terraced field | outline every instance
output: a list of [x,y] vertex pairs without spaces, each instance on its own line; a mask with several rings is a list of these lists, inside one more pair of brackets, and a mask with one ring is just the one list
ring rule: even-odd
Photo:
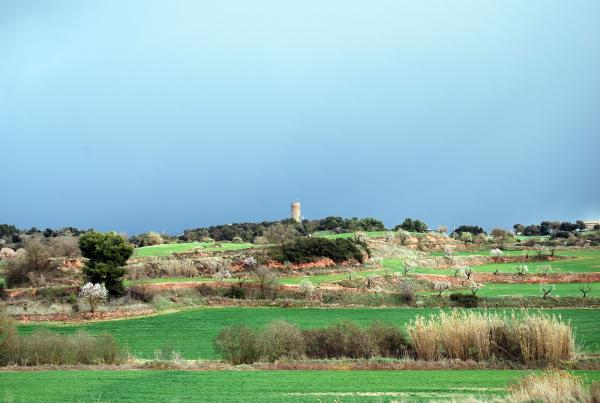
[[218,251],[235,250],[246,249],[254,247],[256,245],[249,243],[242,243],[238,244],[229,242],[217,243],[219,244],[212,243],[193,242],[189,243],[185,243],[165,244],[152,246],[148,246],[134,249],[133,257],[165,256],[174,253],[189,251],[196,249],[207,252]]
[[[218,358],[213,349],[212,342],[217,333],[224,327],[239,323],[259,327],[279,319],[285,319],[305,328],[324,326],[343,319],[350,319],[366,326],[375,320],[380,320],[398,325],[404,324],[418,315],[427,315],[439,312],[439,309],[392,308],[369,308],[351,309],[329,308],[233,308],[204,308],[140,318],[90,323],[81,325],[39,324],[21,324],[18,331],[25,333],[38,329],[45,328],[53,331],[70,333],[85,329],[93,333],[111,333],[135,355],[139,357],[152,358],[157,350],[173,350],[179,352],[186,359],[214,359]],[[577,340],[587,350],[600,353],[600,310],[584,309],[559,309],[546,311],[571,321],[577,335]]]

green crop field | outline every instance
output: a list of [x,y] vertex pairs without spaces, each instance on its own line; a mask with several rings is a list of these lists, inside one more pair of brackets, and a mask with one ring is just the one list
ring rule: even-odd
[[219,243],[220,247],[214,243],[191,242],[189,243],[183,243],[165,244],[152,246],[148,246],[134,249],[133,257],[165,256],[174,253],[189,251],[195,249],[199,249],[203,251],[218,251],[235,250],[252,248],[252,247],[256,246],[250,243],[241,243],[239,244],[228,242]]
[[[383,308],[338,309],[330,308],[233,308],[203,308],[139,318],[90,323],[79,325],[68,325],[40,323],[19,325],[19,332],[28,333],[36,329],[44,328],[54,331],[71,333],[83,328],[93,333],[111,333],[137,357],[152,358],[158,350],[176,350],[186,359],[214,359],[218,358],[212,347],[213,338],[224,327],[236,324],[245,324],[256,327],[263,326],[275,320],[284,319],[295,323],[304,328],[324,326],[343,319],[350,319],[366,326],[376,319],[400,325],[406,323],[417,315],[427,315],[439,312],[439,309]],[[600,310],[582,309],[559,309],[545,311],[560,316],[566,320],[570,320],[576,332],[578,342],[589,351],[600,352]]]
[[[549,264],[560,273],[571,273],[600,272],[600,250],[590,250],[572,251],[568,250],[566,251],[557,251],[556,256],[569,256],[570,258],[550,262],[533,260],[526,263],[529,269],[529,273],[539,273],[539,266]],[[502,273],[516,273],[516,268],[519,263],[493,263],[471,267],[475,272],[494,272],[498,269]],[[396,258],[394,259],[384,259],[383,264],[384,268],[391,271],[400,271],[404,259]],[[446,270],[423,268],[418,268],[417,273],[442,274],[452,274],[453,270]],[[485,252],[467,253],[463,255],[489,255],[489,252]],[[513,254],[522,255],[522,252],[510,251],[506,254]],[[535,256],[530,254],[532,258]]]
[[[63,402],[67,401],[88,402],[160,401],[177,402],[197,401],[210,402],[222,401],[291,402],[379,402],[400,401],[461,400],[470,397],[481,398],[505,395],[506,387],[527,375],[528,371],[507,370],[503,371],[495,370],[479,371],[475,370],[453,371],[436,370],[422,371],[122,371],[102,370],[98,371],[58,371],[0,372],[0,396],[4,401],[27,402]],[[587,383],[600,380],[600,371],[572,371]]]
[[[335,234],[328,231],[321,231],[314,234],[315,236],[322,237],[330,239],[346,238],[350,238],[353,237],[355,233],[352,232],[346,233]],[[386,231],[368,231],[370,232],[366,232],[367,237],[383,237]]]
[[[487,283],[478,291],[478,295],[483,296],[541,296],[542,294],[539,284],[507,284]],[[550,296],[567,297],[582,296],[579,287],[587,284],[579,283],[554,283],[555,289],[551,292]],[[600,283],[590,283],[592,290],[588,293],[588,297],[600,297]]]

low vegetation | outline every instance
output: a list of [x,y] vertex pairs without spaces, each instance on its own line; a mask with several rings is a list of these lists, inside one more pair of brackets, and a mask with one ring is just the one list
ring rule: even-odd
[[549,370],[541,374],[533,374],[523,378],[509,388],[509,397],[505,400],[509,403],[524,402],[553,403],[557,402],[578,403],[596,403],[600,402],[600,382],[593,382],[590,386],[586,386],[580,377],[564,371]]
[[240,324],[223,329],[215,339],[215,347],[224,359],[235,365],[260,361],[272,361],[284,358],[290,359],[309,358],[370,358],[374,357],[413,358],[417,360],[436,361],[447,359],[472,360],[478,361],[495,360],[514,362],[530,365],[547,365],[572,360],[576,357],[575,341],[571,327],[559,318],[543,314],[503,315],[479,312],[453,310],[449,313],[442,312],[437,315],[426,318],[419,316],[402,329],[393,325],[376,322],[366,329],[348,320],[323,328],[301,329],[296,325],[286,322],[273,322],[260,331]]
[[14,323],[4,315],[0,315],[0,366],[15,365],[23,366],[42,365],[62,365],[95,364],[111,365],[123,363],[126,358],[126,353],[110,334],[92,335],[84,331],[80,331],[74,334],[61,334],[42,329],[27,335],[22,335],[17,332]]
[[328,258],[337,263],[348,261],[357,261],[363,263],[368,256],[369,250],[365,242],[360,240],[344,238],[333,239],[329,239],[317,237],[306,237],[297,239],[292,242],[283,244],[280,249],[273,254],[273,257],[280,262],[303,263],[310,262],[324,258]]

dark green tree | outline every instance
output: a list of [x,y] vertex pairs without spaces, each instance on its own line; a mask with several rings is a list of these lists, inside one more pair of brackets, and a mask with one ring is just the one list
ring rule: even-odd
[[113,232],[103,233],[92,231],[81,236],[79,240],[79,246],[83,256],[89,259],[84,268],[84,273],[89,281],[93,283],[103,283],[111,296],[119,296],[123,295],[125,291],[122,279],[125,273],[124,266],[133,252],[133,246],[126,241],[121,235]]

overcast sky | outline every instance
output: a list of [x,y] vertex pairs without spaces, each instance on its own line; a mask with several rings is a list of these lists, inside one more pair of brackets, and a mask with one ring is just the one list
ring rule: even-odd
[[251,1],[136,1],[0,0],[0,221],[23,227],[91,227],[135,233],[151,230],[179,233],[185,228],[235,222],[271,220],[289,217],[290,202],[300,198],[305,219],[331,215],[378,217],[391,227],[409,216],[425,220],[430,226],[476,224],[489,228],[550,219],[574,220],[600,217],[600,0],[351,1],[347,0]]

